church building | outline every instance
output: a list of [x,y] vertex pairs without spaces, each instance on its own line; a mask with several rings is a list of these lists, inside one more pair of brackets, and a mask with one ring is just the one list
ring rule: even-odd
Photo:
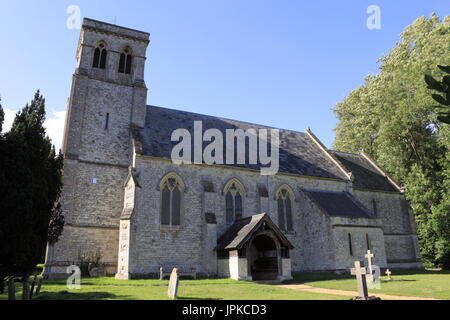
[[[279,129],[278,172],[273,175],[261,174],[261,165],[245,161],[235,164],[179,163],[173,162],[172,151],[177,142],[172,141],[173,132],[180,129],[195,135],[195,123],[201,123],[203,133],[210,128],[226,136],[227,130],[269,130],[274,128],[255,124],[147,105],[147,89],[144,79],[144,70],[149,33],[84,18],[76,54],[77,67],[73,75],[62,149],[64,156],[64,183],[61,202],[65,220],[64,231],[57,243],[48,247],[44,273],[51,277],[67,276],[66,269],[70,265],[79,263],[80,256],[99,253],[108,273],[122,279],[158,276],[161,268],[165,273],[176,267],[182,272],[211,277],[230,277],[237,280],[290,279],[295,271],[349,271],[355,260],[363,260],[368,248],[376,255],[372,262],[382,268],[421,268],[421,264],[413,212],[405,199],[402,189],[372,160],[364,153],[357,154],[328,150],[309,129],[304,132]],[[244,145],[248,146],[251,137],[247,136]],[[208,144],[200,141],[202,147]]]

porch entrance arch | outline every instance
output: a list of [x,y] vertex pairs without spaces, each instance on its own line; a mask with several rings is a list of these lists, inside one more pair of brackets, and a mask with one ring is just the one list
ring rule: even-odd
[[277,241],[268,235],[257,235],[251,242],[249,245],[247,254],[249,271],[253,280],[276,280],[279,274],[279,245]]

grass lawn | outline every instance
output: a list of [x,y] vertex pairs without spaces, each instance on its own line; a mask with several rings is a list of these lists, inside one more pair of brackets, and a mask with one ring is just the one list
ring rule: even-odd
[[[80,291],[67,289],[65,280],[50,280],[44,281],[40,295],[34,298],[40,300],[157,300],[167,300],[168,280],[117,280],[112,277],[105,277],[101,278],[82,278]],[[212,299],[219,300],[349,300],[349,296],[322,294],[282,288],[271,285],[265,285],[244,281],[237,281],[229,279],[217,279],[187,280],[181,279],[178,292],[179,299],[202,300]],[[392,272],[393,281],[387,281],[386,276],[382,276],[381,289],[368,291],[373,295],[380,293],[403,296],[428,297],[443,299],[450,299],[450,271],[401,270]],[[299,273],[293,280],[285,283],[301,283],[320,288],[356,291],[356,283],[355,278],[348,274],[340,275],[329,273]],[[16,283],[16,291],[17,299],[21,298],[21,285]],[[0,300],[7,300],[7,289],[5,294],[0,295]]]
[[[34,299],[39,300],[80,300],[113,300],[117,299],[122,300],[164,300],[168,299],[167,293],[168,287],[168,280],[129,280],[125,281],[117,280],[112,277],[105,277],[101,278],[86,278],[81,280],[81,290],[68,290],[65,280],[52,280],[44,281],[40,295]],[[178,292],[179,299],[196,300],[194,299],[241,300],[348,300],[349,298],[344,296],[312,293],[308,292],[301,292],[269,285],[263,285],[250,282],[225,279],[185,280],[181,279]],[[21,285],[17,284],[16,289],[17,299],[20,299]],[[7,294],[0,295],[0,300],[7,300]]]
[[[387,281],[387,276],[381,276],[381,289],[369,289],[369,293],[373,295],[380,293],[392,295],[424,297],[428,297],[442,299],[450,299],[450,271],[403,270],[397,270],[392,272],[393,281]],[[289,282],[301,282],[311,286],[329,289],[335,289],[352,291],[356,291],[356,282],[354,277],[350,275],[323,274],[311,273],[296,274],[295,279]]]

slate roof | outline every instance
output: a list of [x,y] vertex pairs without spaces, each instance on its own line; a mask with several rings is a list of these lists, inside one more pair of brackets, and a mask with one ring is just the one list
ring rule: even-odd
[[394,192],[399,192],[396,186],[390,182],[388,178],[377,169],[366,157],[361,154],[348,153],[336,151],[331,151],[339,161],[348,171],[352,172],[354,177],[353,186],[357,188],[363,189]]
[[295,248],[284,235],[280,229],[275,225],[267,214],[261,214],[255,215],[237,220],[232,224],[218,240],[216,250],[233,250],[242,248],[251,237],[254,232],[258,230],[261,225],[265,222],[267,227],[271,229],[278,238],[281,244],[291,249]]
[[[172,148],[179,142],[171,142],[171,134],[176,129],[187,129],[191,134],[193,142],[193,133],[194,121],[202,121],[203,125],[203,131],[212,128],[218,129],[223,133],[224,139],[224,149],[225,147],[225,129],[241,129],[246,130],[250,128],[258,129],[274,129],[270,127],[243,122],[215,117],[176,110],[152,106],[147,106],[146,121],[144,128],[135,128],[133,134],[135,138],[138,151],[143,155],[161,158],[171,159],[171,154]],[[280,152],[279,159],[280,165],[279,172],[307,176],[345,180],[349,180],[342,171],[330,158],[325,152],[320,149],[312,139],[305,133],[280,129]],[[260,166],[248,164],[247,160],[245,164],[237,164],[229,166],[260,170]],[[203,148],[210,143],[205,142]],[[194,149],[192,145],[192,153]]]
[[333,192],[329,191],[309,190],[303,190],[304,193],[318,206],[327,214],[331,216],[335,216],[357,218],[373,218],[373,215],[359,202],[349,193],[345,192]]

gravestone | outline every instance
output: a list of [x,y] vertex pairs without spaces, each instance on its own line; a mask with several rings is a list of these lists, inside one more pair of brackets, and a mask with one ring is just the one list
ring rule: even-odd
[[381,288],[381,284],[380,277],[381,274],[379,266],[375,265],[372,264],[372,259],[374,258],[374,254],[369,250],[367,250],[367,254],[364,256],[367,258],[368,262],[368,268],[366,276],[367,285],[369,289],[379,289]]
[[30,295],[30,300],[32,300],[34,292],[34,289],[36,284],[37,278],[37,274],[35,274],[31,284],[31,287],[29,295]]
[[38,281],[36,290],[35,295],[39,295],[41,288],[43,280],[43,277],[40,277]]
[[385,273],[387,276],[387,280],[390,281],[392,280],[391,273],[391,272],[388,268]]
[[351,274],[356,276],[358,293],[358,297],[355,298],[358,300],[368,300],[368,294],[366,282],[366,268],[364,267],[364,263],[360,261],[355,261],[354,264],[354,268],[351,269]]
[[371,296],[368,295],[366,279],[366,268],[364,267],[364,263],[361,261],[355,261],[354,264],[354,268],[351,269],[351,273],[352,275],[356,275],[358,292],[358,296],[352,299],[355,300],[380,300],[380,298],[379,297]]
[[174,268],[171,273],[169,282],[168,293],[169,298],[174,299],[178,298],[177,297],[178,286],[179,282],[178,269],[176,268]]
[[14,300],[16,299],[15,292],[15,282],[13,277],[11,277],[8,282],[8,300]]
[[381,272],[380,267],[376,265],[374,265],[373,264],[372,269],[373,274],[369,276],[368,274],[366,278],[367,282],[367,285],[369,289],[381,289],[381,279],[380,281]]
[[372,275],[373,274],[372,263],[372,258],[374,258],[374,254],[373,253],[372,254],[370,250],[371,249],[367,250],[367,254],[365,254],[366,259],[367,257],[368,263],[368,272],[369,270],[368,274]]
[[23,287],[22,292],[22,300],[30,300],[30,284],[29,279],[30,278],[27,277],[23,278],[22,287]]

